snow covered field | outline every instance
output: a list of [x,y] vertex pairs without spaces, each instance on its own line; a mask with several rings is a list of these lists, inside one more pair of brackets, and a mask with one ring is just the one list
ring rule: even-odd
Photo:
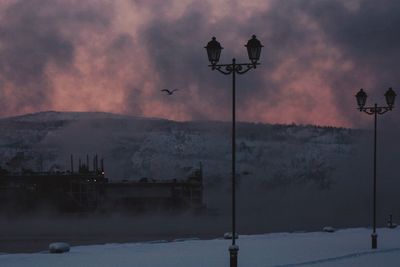
[[[338,231],[334,233],[317,232],[305,233],[277,233],[261,235],[241,236],[237,242],[240,248],[239,255],[239,266],[255,267],[280,266],[343,266],[350,267],[355,266],[360,267],[383,266],[387,267],[400,265],[400,229],[378,229],[378,250],[370,250],[370,229],[359,228]],[[80,266],[84,267],[99,266],[177,267],[211,266],[229,266],[228,249],[231,240],[215,239],[213,240],[177,240],[173,242],[157,241],[142,243],[97,245],[72,247],[70,253],[60,254],[50,254],[46,252],[29,254],[0,254],[0,266],[5,267],[39,266],[43,267],[66,266]]]

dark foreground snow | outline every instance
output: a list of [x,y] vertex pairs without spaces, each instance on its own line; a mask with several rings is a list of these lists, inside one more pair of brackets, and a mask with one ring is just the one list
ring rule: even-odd
[[[400,262],[400,229],[378,229],[378,241],[379,249],[375,250],[370,249],[370,229],[354,229],[340,230],[334,233],[319,232],[303,233],[279,233],[260,235],[240,236],[238,243],[240,248],[239,255],[239,265],[252,267],[283,266],[344,266],[348,267],[399,266]],[[0,265],[5,267],[10,266],[16,267],[29,266],[52,267],[57,266],[61,267],[80,266],[90,267],[109,266],[172,267],[217,266],[229,266],[228,249],[230,241],[222,239],[210,240],[177,240],[173,242],[157,241],[142,243],[97,245],[72,247],[70,253],[58,254],[51,254],[47,252],[28,254],[0,254]]]

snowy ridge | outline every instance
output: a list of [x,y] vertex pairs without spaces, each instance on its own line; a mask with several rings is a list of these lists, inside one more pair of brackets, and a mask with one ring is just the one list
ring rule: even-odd
[[24,122],[38,122],[61,121],[77,120],[94,119],[103,119],[107,118],[116,119],[126,119],[128,118],[143,119],[143,117],[136,117],[125,115],[111,113],[101,112],[68,112],[46,111],[41,112],[33,113],[12,117],[4,118],[1,120],[10,120]]

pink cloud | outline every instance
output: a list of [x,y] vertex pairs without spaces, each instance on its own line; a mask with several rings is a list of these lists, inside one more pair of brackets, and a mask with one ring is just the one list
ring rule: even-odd
[[[208,119],[213,120],[230,120],[231,79],[212,72],[209,68],[203,46],[215,34],[225,48],[221,60],[228,63],[233,56],[246,61],[245,41],[255,32],[265,46],[259,67],[252,74],[238,77],[238,118],[243,121],[253,121],[275,123],[299,123],[347,126],[357,125],[354,115],[347,116],[346,112],[354,112],[353,90],[361,86],[359,80],[372,85],[378,80],[374,75],[365,76],[370,70],[356,65],[357,58],[349,57],[345,49],[335,43],[320,17],[314,16],[313,9],[319,9],[318,4],[271,1],[234,2],[228,1],[142,1],[119,0],[114,2],[91,0],[84,3],[80,1],[35,1],[44,7],[33,10],[34,5],[23,5],[22,0],[4,1],[0,4],[0,17],[3,23],[0,29],[0,67],[1,91],[4,105],[1,115],[12,115],[49,109],[58,110],[102,111],[165,118],[176,120]],[[360,1],[354,1],[341,5],[343,14],[350,12],[355,15],[362,11]],[[175,96],[167,97],[161,93],[160,88],[181,88]],[[342,95],[348,96],[344,102],[339,100]]]

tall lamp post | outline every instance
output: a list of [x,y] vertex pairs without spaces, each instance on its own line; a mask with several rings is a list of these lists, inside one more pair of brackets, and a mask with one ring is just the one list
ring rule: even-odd
[[237,258],[239,247],[235,244],[236,234],[236,216],[235,193],[235,182],[236,178],[235,175],[236,171],[235,162],[235,156],[236,152],[235,145],[236,132],[235,103],[235,84],[236,74],[243,74],[252,69],[254,69],[259,65],[258,60],[260,59],[261,49],[263,46],[254,34],[245,46],[247,50],[250,61],[249,63],[237,63],[234,57],[231,64],[218,64],[221,52],[223,48],[214,36],[206,47],[208,58],[211,64],[209,66],[212,70],[216,70],[225,75],[232,75],[232,182],[232,244],[229,248],[230,256],[230,267],[237,267]]
[[392,110],[394,105],[396,94],[390,87],[385,95],[387,106],[378,106],[376,102],[374,105],[375,106],[365,107],[367,95],[362,88],[356,95],[357,103],[360,111],[364,112],[369,115],[374,115],[374,159],[373,180],[373,231],[371,235],[372,243],[372,249],[376,249],[377,247],[376,219],[376,169],[377,139],[377,115],[381,115],[387,112]]

